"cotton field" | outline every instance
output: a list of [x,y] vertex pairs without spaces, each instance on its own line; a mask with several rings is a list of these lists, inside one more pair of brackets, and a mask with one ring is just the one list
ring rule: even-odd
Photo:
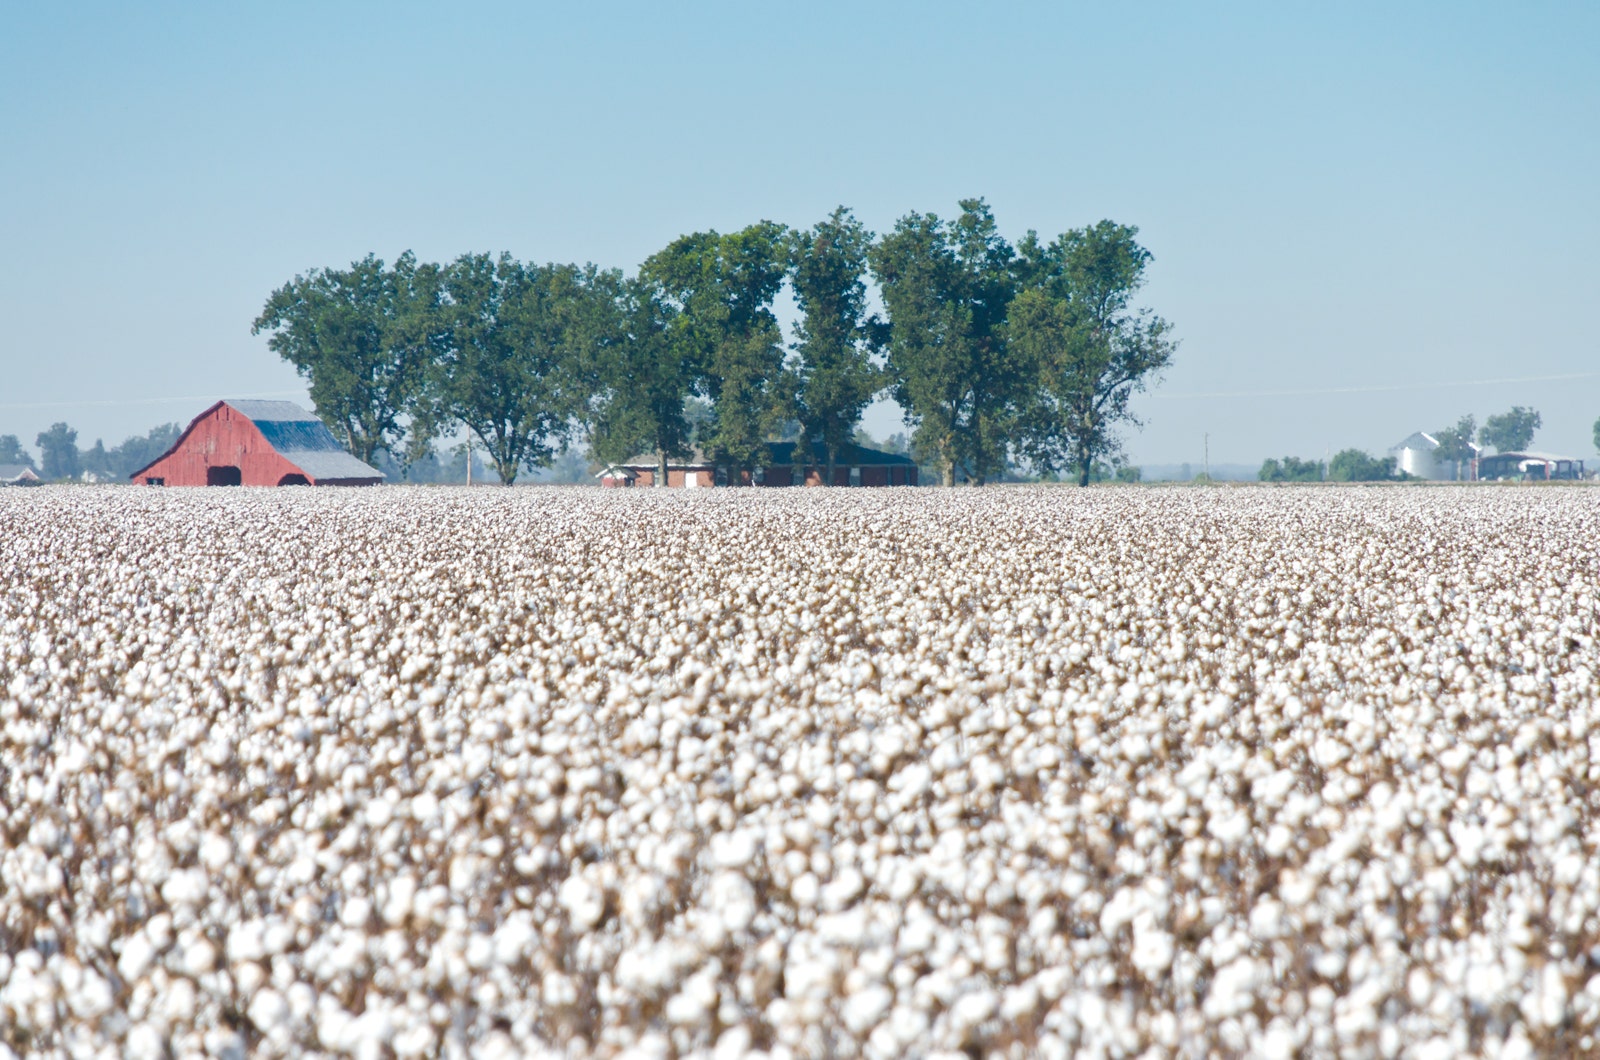
[[1600,1053],[1600,618],[1600,493],[1581,488],[1038,488],[966,490],[180,490],[81,488],[0,491],[0,1055],[123,1056],[1149,1056],[1498,1056]]

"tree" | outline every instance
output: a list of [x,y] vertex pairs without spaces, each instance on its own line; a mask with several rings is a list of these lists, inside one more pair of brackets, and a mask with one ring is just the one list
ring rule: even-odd
[[1600,418],[1597,418],[1593,430],[1593,438],[1596,449],[1600,452]]
[[1095,458],[1114,456],[1120,448],[1114,429],[1121,421],[1136,422],[1129,411],[1129,399],[1170,363],[1176,345],[1168,337],[1172,326],[1146,309],[1130,309],[1131,298],[1142,285],[1151,254],[1136,242],[1137,228],[1102,221],[1092,227],[1070,231],[1044,246],[1031,231],[1022,243],[1020,269],[1029,286],[1011,303],[1009,332],[1020,359],[1038,373],[1037,397],[1026,413],[1022,449],[1038,467],[1049,470],[1062,466],[1077,467],[1080,486],[1090,484]]
[[614,309],[613,324],[608,338],[589,347],[586,373],[591,385],[585,420],[592,456],[605,463],[621,462],[644,450],[655,454],[658,462],[655,486],[666,487],[668,459],[688,454],[693,428],[686,407],[696,379],[696,364],[685,344],[671,341],[675,312],[654,286],[641,280],[615,281],[612,295]]
[[1286,456],[1281,460],[1269,458],[1263,464],[1258,474],[1258,480],[1264,482],[1318,482],[1323,480],[1326,469],[1322,462]]
[[72,480],[78,478],[81,472],[80,454],[76,444],[77,432],[65,423],[59,422],[52,425],[50,429],[37,435],[36,444],[40,449],[42,460],[41,476],[46,480]]
[[594,266],[520,264],[509,255],[468,254],[453,262],[444,272],[441,341],[444,349],[434,370],[438,412],[429,414],[436,422],[460,422],[481,440],[503,484],[512,485],[520,470],[546,465],[571,432],[573,418],[581,411],[581,363],[586,344],[601,335],[609,322],[605,307],[607,281]]
[[766,463],[766,442],[792,409],[784,384],[781,329],[771,307],[788,271],[790,230],[774,222],[763,221],[727,236],[711,231],[683,236],[645,262],[640,276],[672,310],[668,340],[672,362],[693,365],[697,391],[711,400],[713,417],[699,438],[712,459],[734,473]]
[[1433,455],[1436,460],[1450,462],[1454,470],[1454,479],[1461,479],[1461,465],[1475,458],[1477,450],[1472,441],[1477,429],[1475,418],[1471,415],[1464,415],[1454,426],[1435,432],[1434,438],[1439,444]]
[[409,421],[422,394],[436,336],[433,328],[439,318],[439,268],[418,262],[408,250],[390,268],[370,254],[346,270],[315,270],[273,292],[253,326],[252,334],[269,333],[268,347],[292,364],[307,381],[317,413],[356,456],[370,464],[379,450],[401,452]]
[[862,412],[884,385],[883,373],[872,357],[886,339],[884,323],[866,313],[866,286],[863,280],[873,235],[842,205],[812,229],[798,234],[794,242],[793,287],[802,318],[797,325],[796,414],[801,426],[799,452],[818,441],[826,451],[824,484],[833,485],[838,452],[851,441]]
[[1498,452],[1523,451],[1531,442],[1535,431],[1542,426],[1540,414],[1531,408],[1517,406],[1505,413],[1488,417],[1479,434],[1479,440],[1482,444],[1491,446]]
[[18,437],[14,435],[0,435],[0,464],[20,465],[30,468],[36,468],[32,454],[22,446]]
[[998,233],[991,211],[982,199],[961,200],[961,216],[950,225],[932,214],[910,213],[873,247],[868,256],[889,314],[888,368],[894,395],[914,429],[914,447],[936,459],[945,486],[954,486],[957,467],[964,467],[978,485],[1003,472],[1019,406],[1031,380],[1007,346],[1004,324],[1015,285],[1012,248]]
[[1374,458],[1363,451],[1351,448],[1344,450],[1334,455],[1328,465],[1328,480],[1338,482],[1383,481],[1400,480],[1410,476],[1396,472],[1396,457]]

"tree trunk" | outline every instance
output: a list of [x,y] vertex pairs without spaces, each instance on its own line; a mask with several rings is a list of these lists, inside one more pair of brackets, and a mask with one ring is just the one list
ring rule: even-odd
[[654,486],[659,487],[666,487],[668,484],[668,458],[665,450],[659,451],[659,458],[657,474]]
[[829,445],[826,448],[827,457],[826,460],[826,472],[823,485],[831,487],[835,484],[836,460],[836,447]]
[[1078,458],[1079,468],[1079,488],[1087,488],[1090,484],[1092,461],[1092,456],[1086,449],[1080,451]]
[[956,464],[954,459],[947,458],[945,461],[944,472],[944,485],[948,488],[952,488],[956,485],[955,478],[955,470]]

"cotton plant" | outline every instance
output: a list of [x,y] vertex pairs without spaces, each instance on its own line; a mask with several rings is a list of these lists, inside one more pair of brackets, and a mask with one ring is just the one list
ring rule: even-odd
[[0,495],[0,1054],[168,1056],[1172,1056],[1218,1053],[1443,1057],[1593,1053],[1600,1012],[1600,722],[1596,707],[1600,512],[1584,491],[1380,488],[597,491],[40,489]]

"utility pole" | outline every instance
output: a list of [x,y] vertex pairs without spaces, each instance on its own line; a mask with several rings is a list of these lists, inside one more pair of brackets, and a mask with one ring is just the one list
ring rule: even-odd
[[472,486],[472,457],[471,434],[469,429],[466,438],[466,482],[467,486]]
[[1209,433],[1204,433],[1204,446],[1203,450],[1204,464],[1204,472],[1206,480],[1210,482],[1209,467]]

